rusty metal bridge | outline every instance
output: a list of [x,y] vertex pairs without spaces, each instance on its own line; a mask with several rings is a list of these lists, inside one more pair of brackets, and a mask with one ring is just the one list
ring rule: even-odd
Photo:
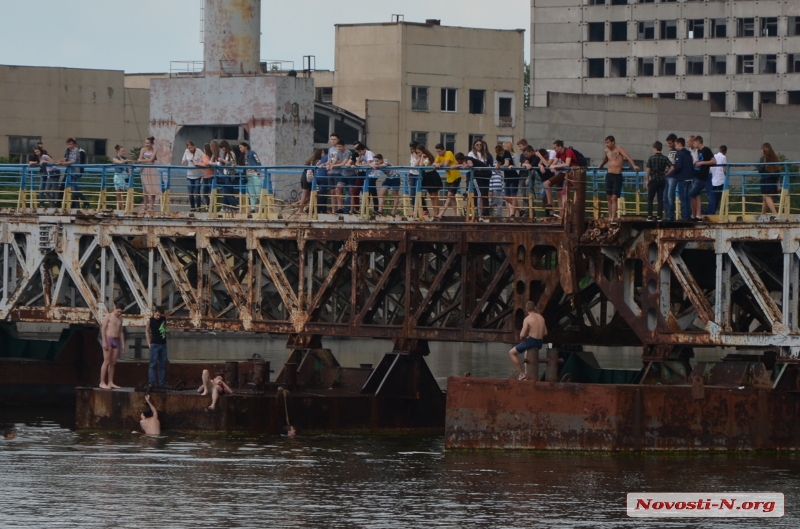
[[583,191],[579,189],[565,210],[565,221],[517,219],[512,222],[385,222],[355,218],[350,221],[231,219],[200,219],[178,214],[140,218],[119,216],[108,213],[42,215],[20,212],[0,212],[0,321],[98,324],[108,308],[121,301],[126,305],[126,324],[141,326],[155,305],[165,306],[173,328],[247,331],[288,335],[291,347],[310,347],[326,336],[373,337],[394,340],[396,350],[425,350],[426,341],[516,341],[527,301],[534,301],[547,320],[550,341],[565,344],[644,345],[646,361],[679,360],[685,347],[775,348],[783,356],[796,355],[800,347],[798,292],[800,281],[800,223],[793,219],[765,223],[653,224],[628,216],[617,228],[599,220],[585,220]]

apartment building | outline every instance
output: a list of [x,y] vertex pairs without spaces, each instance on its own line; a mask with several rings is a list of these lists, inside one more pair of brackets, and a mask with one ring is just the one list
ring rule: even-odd
[[335,70],[330,87],[322,76],[315,76],[318,100],[324,100],[366,119],[367,143],[372,151],[384,154],[395,164],[408,163],[408,143],[413,140],[426,144],[431,149],[439,142],[454,151],[466,151],[475,139],[481,138],[488,142],[515,141],[522,136],[524,125],[523,73],[524,63],[524,31],[480,29],[442,26],[437,19],[415,24],[398,20],[391,23],[336,25]]
[[740,117],[759,116],[762,103],[800,104],[800,1],[771,0],[531,0],[532,106],[547,106],[547,92],[668,98],[709,101],[712,114]]

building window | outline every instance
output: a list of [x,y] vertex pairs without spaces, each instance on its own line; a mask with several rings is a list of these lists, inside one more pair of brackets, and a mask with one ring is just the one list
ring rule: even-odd
[[737,37],[755,37],[755,18],[736,18],[737,26]]
[[737,58],[737,74],[754,74],[754,55],[738,55]]
[[702,100],[703,98],[703,93],[686,93],[686,99],[689,100]]
[[611,22],[610,27],[611,25],[611,41],[627,41],[627,22],[622,21],[620,22]]
[[495,92],[496,110],[497,114],[495,120],[498,127],[514,127],[514,98],[513,93],[507,92]]
[[456,152],[455,146],[456,144],[456,133],[441,133],[440,138],[440,142],[444,147],[446,151]]
[[726,92],[709,92],[710,112],[726,112]]
[[760,101],[762,105],[767,104],[777,104],[777,92],[772,91],[770,92],[761,91],[760,94],[761,101]]
[[333,87],[317,87],[315,90],[315,101],[328,104],[332,104],[333,96]]
[[800,35],[800,16],[793,16],[788,18],[788,23],[787,32],[789,36],[796,36]]
[[[9,156],[11,163],[27,163],[37,143],[41,142],[41,137],[27,137],[11,136],[9,139]],[[56,161],[62,157],[57,154],[53,154],[52,156]]]
[[513,143],[513,136],[505,135],[498,135],[498,138],[497,143],[499,144],[503,144],[507,142],[514,144]]
[[108,162],[107,158],[106,149],[107,140],[101,139],[75,138],[78,144],[86,153],[87,163],[93,163]]
[[800,73],[800,54],[788,54],[787,57],[787,70],[786,68],[787,73]]
[[727,20],[724,18],[719,18],[710,20],[710,34],[711,38],[727,38]]
[[753,99],[753,92],[738,92],[736,96],[737,98],[737,111],[742,112],[751,112],[754,110]]
[[655,39],[655,21],[644,21],[638,23],[638,31],[637,40],[650,40]]
[[611,58],[609,61],[609,77],[627,77],[627,58],[623,57],[624,58]]
[[655,63],[654,58],[643,58],[639,57],[638,60],[638,76],[643,77],[652,77],[655,73],[655,69],[654,65]]
[[441,112],[456,112],[457,89],[453,88],[441,88]]
[[589,5],[605,5],[606,1],[607,0],[589,0]]
[[727,73],[726,70],[727,55],[719,55],[715,56],[709,56],[709,75],[724,75]]
[[660,76],[672,76],[677,75],[676,64],[676,57],[665,57],[660,59]]
[[695,19],[693,20],[689,20],[687,24],[687,39],[698,39],[705,38],[705,19]]
[[760,20],[760,35],[767,37],[773,37],[778,35],[778,21],[777,17],[761,17]]
[[611,0],[610,4],[613,5],[627,5],[629,1],[625,0]]
[[588,78],[604,78],[604,59],[600,58],[595,58],[593,59],[588,59]]
[[428,111],[429,108],[428,103],[428,87],[416,86],[412,86],[412,110],[421,111]]
[[659,93],[659,98],[664,99],[676,99],[674,91],[669,93]]
[[655,0],[638,0],[638,3],[655,3]]
[[485,90],[480,90],[470,89],[469,94],[469,110],[470,114],[485,114]]
[[787,91],[788,99],[788,103],[794,105],[800,105],[800,91]]
[[605,39],[605,22],[594,22],[588,24],[588,38],[589,42],[603,42]]
[[677,20],[662,20],[660,23],[660,39],[677,39]]
[[686,58],[686,75],[703,75],[703,66],[704,60],[703,56],[690,56]]
[[427,146],[428,136],[428,132],[412,131],[411,136],[411,141]]
[[484,134],[469,134],[469,141],[468,150],[472,150],[475,141],[484,139]]
[[777,55],[773,54],[766,54],[762,55],[759,55],[759,74],[772,74],[777,73]]

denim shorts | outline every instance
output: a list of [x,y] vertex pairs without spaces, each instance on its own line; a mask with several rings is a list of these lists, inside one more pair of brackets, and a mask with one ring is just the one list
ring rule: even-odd
[[401,182],[399,177],[388,177],[384,179],[384,180],[381,186],[383,188],[395,189],[399,189]]
[[114,187],[116,191],[127,191],[129,187],[129,181],[127,173],[121,173],[115,172],[113,178]]
[[701,180],[696,178],[693,179],[692,187],[690,188],[689,195],[690,198],[695,198],[699,196],[705,189],[706,181]]

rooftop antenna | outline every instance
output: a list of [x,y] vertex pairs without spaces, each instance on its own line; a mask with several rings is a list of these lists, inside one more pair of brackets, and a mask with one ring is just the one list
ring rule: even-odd
[[392,23],[399,23],[404,22],[404,15],[402,14],[392,14]]
[[303,58],[303,73],[307,76],[312,73],[315,69],[315,55],[304,55]]

